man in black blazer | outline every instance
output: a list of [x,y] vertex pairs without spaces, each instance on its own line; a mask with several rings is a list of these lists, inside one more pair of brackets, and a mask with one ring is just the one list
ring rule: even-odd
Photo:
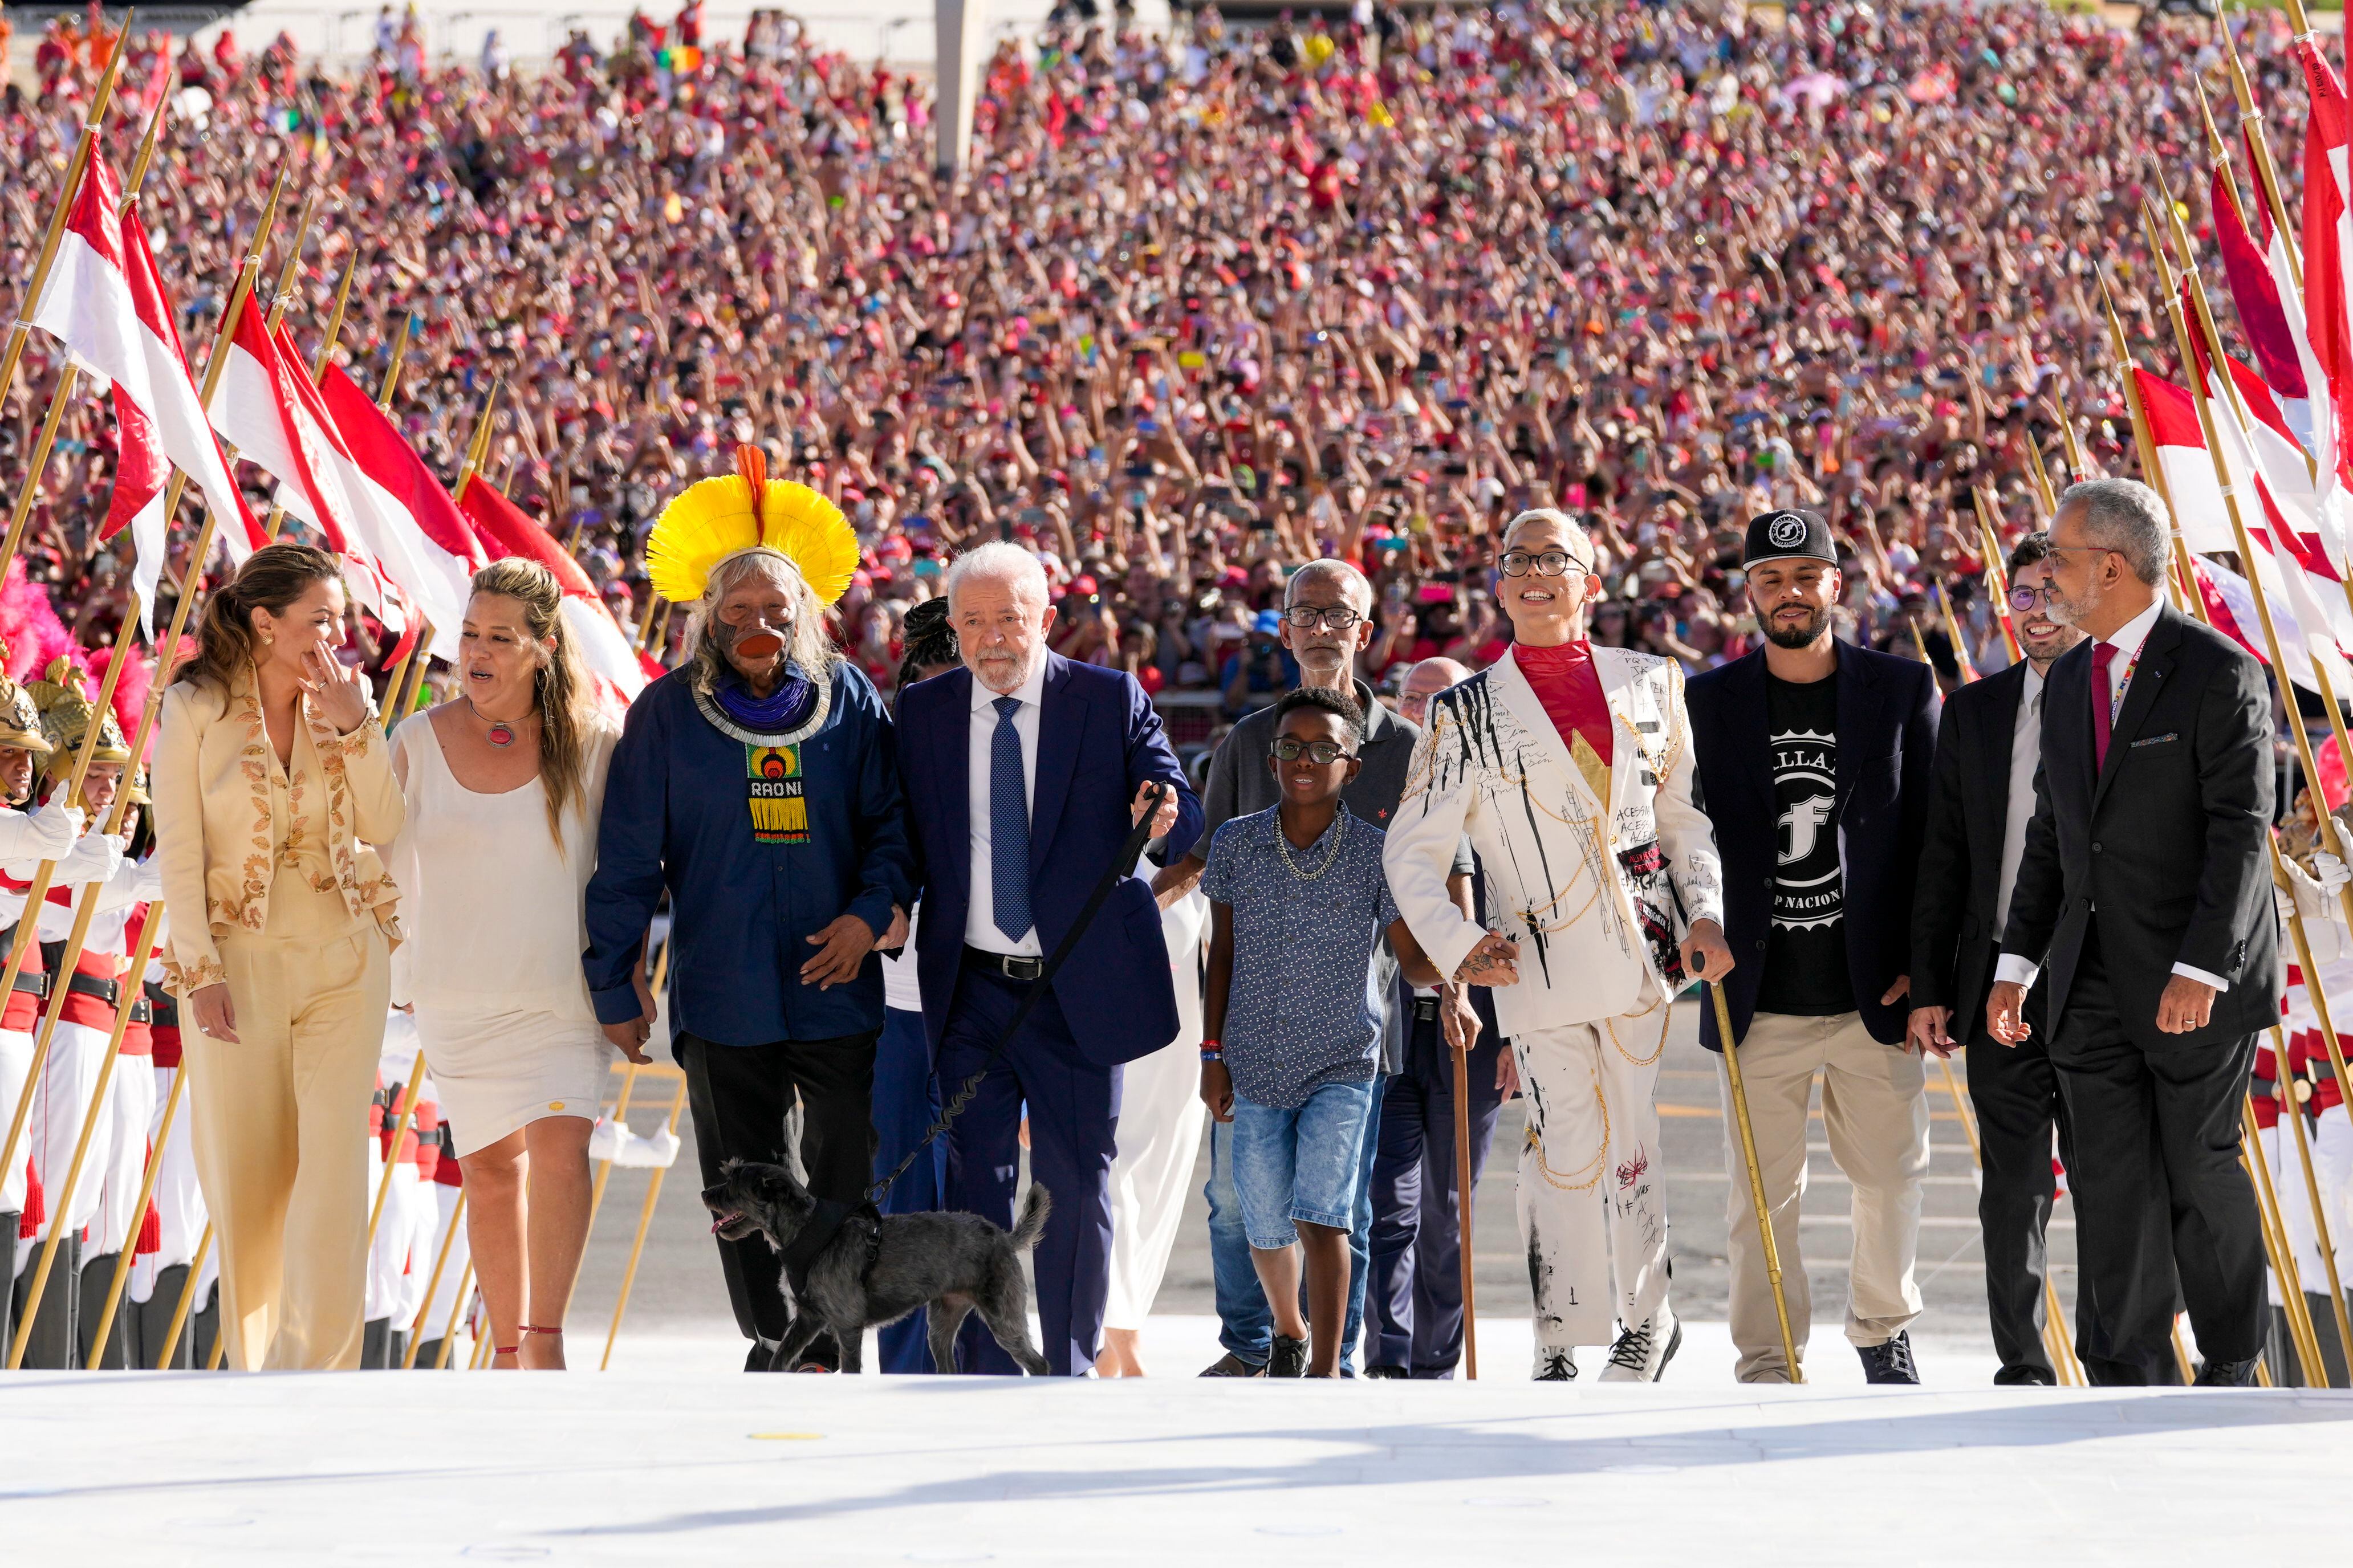
[[[1929,1141],[1923,1062],[1905,1049],[1913,879],[1923,837],[1938,701],[1930,667],[1841,643],[1831,631],[1842,582],[1827,522],[1810,510],[1783,510],[1754,519],[1746,540],[1747,586],[1767,647],[1692,679],[1687,691],[1700,796],[1722,856],[1728,942],[1737,961],[1725,983],[1797,1349],[1802,1361],[1811,1316],[1798,1235],[1811,1083],[1820,1073],[1824,1122],[1832,1157],[1852,1183],[1849,1334],[1872,1383],[1917,1383],[1906,1331],[1923,1305],[1913,1273]],[[1742,1154],[1726,1111],[1731,1321],[1742,1381],[1788,1380]],[[1702,1010],[1702,1044],[1720,1050],[1712,1009]]]
[[2168,529],[2159,497],[2134,480],[2102,479],[2072,486],[2053,520],[2052,610],[2090,638],[2054,662],[2044,695],[2042,771],[1986,1020],[1989,1035],[2013,1044],[2031,1037],[2021,1012],[2042,966],[2050,969],[2051,1055],[2069,1111],[2079,1163],[2071,1171],[2085,1293],[2093,1306],[2083,1360],[2094,1384],[2147,1384],[2168,1352],[2175,1273],[2202,1354],[2200,1384],[2251,1384],[2263,1338],[2263,1266],[2253,1194],[2239,1163],[2241,1116],[2257,1033],[2280,1019],[2276,921],[2264,851],[2274,809],[2272,700],[2263,666],[2227,638],[2172,610],[2162,599]]
[[2047,585],[2054,565],[2046,531],[2020,539],[2009,556],[2010,595],[2023,658],[2004,671],[1954,690],[1944,706],[1913,913],[1910,1035],[1913,1049],[1949,1057],[1956,1020],[1966,1046],[1968,1089],[1980,1133],[1983,1164],[1978,1203],[1991,1332],[2001,1364],[1995,1384],[2053,1385],[2057,1379],[2042,1338],[2045,1320],[2046,1229],[2056,1191],[2052,1159],[2054,1127],[2067,1142],[2063,1105],[2045,1044],[2047,983],[2033,986],[2023,1008],[2034,1036],[2016,1047],[1995,1041],[1983,1029],[1984,1007],[2035,801],[2042,697],[2051,664],[2087,635],[2051,616]]

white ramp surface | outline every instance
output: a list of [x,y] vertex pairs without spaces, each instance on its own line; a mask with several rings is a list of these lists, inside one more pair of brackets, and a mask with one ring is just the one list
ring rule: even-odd
[[2353,1394],[2252,1392],[1730,1387],[1718,1374],[1650,1386],[1537,1385],[1503,1375],[1472,1384],[1215,1382],[1176,1376],[1129,1383],[753,1375],[671,1366],[565,1376],[18,1374],[0,1382],[0,1534],[10,1564],[446,1562],[850,1564],[912,1563],[1431,1565],[1463,1563],[1916,1563],[2344,1561],[2340,1515],[2326,1500],[2353,1458]]

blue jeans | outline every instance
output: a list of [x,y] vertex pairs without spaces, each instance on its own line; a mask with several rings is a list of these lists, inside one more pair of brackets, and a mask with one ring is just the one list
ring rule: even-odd
[[1362,1168],[1362,1146],[1370,1112],[1374,1081],[1323,1083],[1296,1109],[1262,1106],[1237,1095],[1233,1103],[1235,1180],[1250,1245],[1256,1250],[1280,1250],[1298,1242],[1297,1223],[1337,1230],[1351,1230]]
[[[1208,1200],[1215,1300],[1220,1321],[1219,1342],[1238,1360],[1262,1366],[1271,1355],[1272,1316],[1252,1263],[1234,1179],[1233,1125],[1211,1123],[1211,1172],[1203,1194]],[[1364,1321],[1371,1209],[1371,1171],[1377,1145],[1384,1077],[1377,1076],[1370,1085],[1370,1110],[1366,1127],[1350,1237],[1351,1264],[1348,1312],[1342,1349],[1342,1368],[1353,1372],[1356,1347]]]

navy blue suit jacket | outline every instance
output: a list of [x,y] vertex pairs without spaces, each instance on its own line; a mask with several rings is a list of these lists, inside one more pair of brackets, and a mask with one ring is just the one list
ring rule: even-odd
[[[1168,783],[1177,791],[1178,816],[1166,845],[1169,858],[1184,855],[1200,836],[1204,816],[1148,697],[1127,674],[1047,655],[1034,779],[1031,785],[1030,896],[1037,935],[1045,952],[1052,953],[1131,830],[1131,802],[1148,779]],[[900,697],[897,740],[922,886],[917,956],[928,1039],[935,1055],[955,995],[970,896],[969,743],[973,677],[960,668],[909,687]],[[1053,983],[1053,993],[1075,1043],[1089,1060],[1106,1067],[1134,1059],[1169,1044],[1179,1025],[1159,911],[1146,879],[1127,873],[1114,889]]]
[[[1834,823],[1841,834],[1845,944],[1856,1004],[1871,1037],[1890,1047],[1903,1040],[1911,1005],[1908,996],[1884,1005],[1880,999],[1897,977],[1908,973],[1915,872],[1923,847],[1940,704],[1930,666],[1837,642],[1838,730]],[[1746,1035],[1762,981],[1780,842],[1769,741],[1764,653],[1761,649],[1690,679],[1686,696],[1702,806],[1713,823],[1723,869],[1726,939],[1736,963],[1724,989],[1736,1037]],[[1702,1044],[1720,1050],[1713,1008],[1702,1008]]]

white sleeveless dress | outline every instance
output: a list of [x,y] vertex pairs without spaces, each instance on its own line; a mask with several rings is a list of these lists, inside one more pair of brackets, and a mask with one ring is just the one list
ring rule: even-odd
[[497,795],[470,792],[454,779],[427,713],[400,724],[392,742],[406,775],[406,825],[385,858],[398,889],[405,942],[393,957],[393,1000],[413,1004],[419,1037],[459,1155],[484,1149],[542,1116],[597,1116],[612,1049],[596,1023],[581,966],[585,891],[594,867],[596,827],[616,731],[602,727],[587,735],[584,797],[566,808],[561,848],[550,833],[541,780]]

